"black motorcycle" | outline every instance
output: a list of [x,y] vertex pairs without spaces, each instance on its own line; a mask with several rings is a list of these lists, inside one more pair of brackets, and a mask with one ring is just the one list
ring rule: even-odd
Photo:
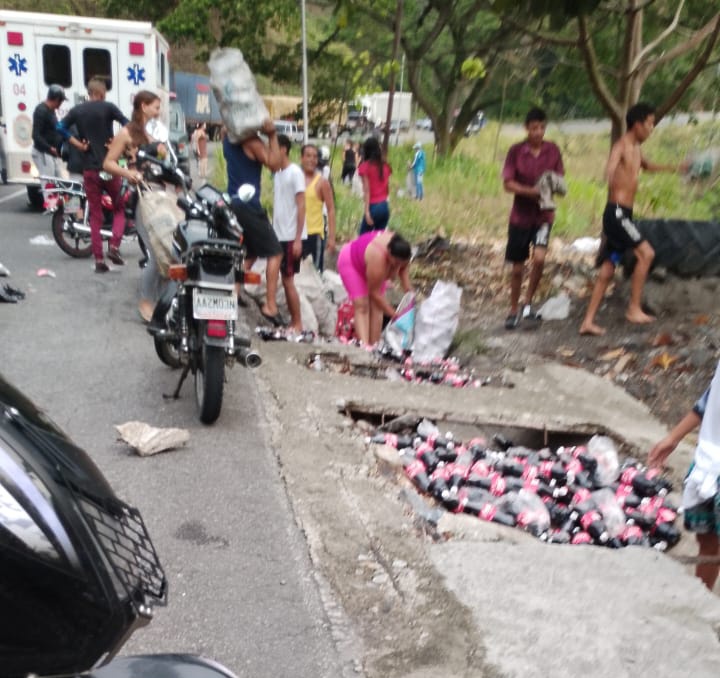
[[81,674],[95,678],[140,678],[148,676],[184,676],[188,678],[235,678],[231,672],[213,661],[190,655],[147,655],[112,659],[135,630],[151,622],[154,607],[166,604],[167,580],[139,511],[119,499],[87,453],[75,445],[47,416],[0,375],[0,583],[0,674],[5,678],[24,678],[29,675],[69,678]]
[[236,282],[259,282],[259,275],[244,272],[245,251],[242,230],[230,205],[230,197],[209,185],[204,185],[193,194],[189,190],[183,174],[177,167],[168,167],[167,163],[140,153],[138,157],[179,179],[184,189],[177,202],[186,216],[176,227],[173,237],[173,247],[176,263],[169,265],[169,280],[157,304],[148,330],[153,336],[157,355],[167,366],[183,369],[172,397],[178,398],[183,382],[191,371],[194,377],[196,399],[200,421],[211,425],[219,416],[221,411],[226,367],[238,362],[250,368],[261,365],[261,357],[250,348],[250,337],[238,334],[238,308],[235,286]]

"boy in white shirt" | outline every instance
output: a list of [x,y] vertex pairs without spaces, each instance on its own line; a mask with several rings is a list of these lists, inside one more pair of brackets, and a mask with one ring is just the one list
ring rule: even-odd
[[294,275],[299,272],[302,253],[302,240],[306,239],[305,222],[305,180],[303,172],[298,165],[290,162],[289,153],[292,143],[286,135],[280,133],[278,140],[281,157],[281,166],[274,176],[273,227],[283,250],[281,266],[281,277],[291,318],[289,327],[298,333],[303,331],[300,309],[300,299],[294,283]]

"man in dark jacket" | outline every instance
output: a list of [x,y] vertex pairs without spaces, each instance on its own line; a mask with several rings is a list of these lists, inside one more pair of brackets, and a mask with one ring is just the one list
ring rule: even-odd
[[35,108],[33,115],[33,126],[32,131],[33,147],[31,153],[32,159],[40,175],[57,177],[61,176],[60,151],[59,151],[62,139],[57,130],[57,120],[56,111],[66,99],[64,89],[59,85],[54,84],[49,87],[46,99]]
[[[91,78],[88,84],[89,100],[74,107],[65,117],[58,126],[60,133],[69,140],[70,144],[82,152],[83,180],[88,203],[92,250],[95,258],[95,272],[104,273],[110,270],[104,260],[101,230],[103,221],[102,192],[106,191],[112,200],[113,208],[113,220],[112,235],[108,248],[108,258],[116,265],[124,265],[119,249],[125,226],[124,205],[120,199],[121,187],[121,178],[109,176],[101,170],[107,150],[107,145],[114,135],[113,122],[117,122],[121,125],[127,124],[128,120],[115,104],[105,101],[107,91],[105,82],[99,78]],[[71,135],[68,131],[73,126],[77,127],[78,137]]]

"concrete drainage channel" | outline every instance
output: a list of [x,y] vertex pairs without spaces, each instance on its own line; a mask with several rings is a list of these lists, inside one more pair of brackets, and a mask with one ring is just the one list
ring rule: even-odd
[[647,546],[664,551],[679,543],[681,532],[675,524],[679,512],[667,495],[673,489],[670,481],[627,456],[633,452],[631,447],[613,432],[582,429],[564,430],[456,420],[449,417],[434,422],[415,414],[391,412],[386,409],[375,410],[346,402],[341,407],[345,414],[370,435],[367,441],[378,445],[376,457],[411,481],[417,492],[407,488],[403,495],[418,516],[432,526],[437,525],[445,514],[468,514],[486,521],[519,528],[548,543],[577,545],[590,544],[608,547]]
[[306,367],[315,371],[335,373],[374,379],[408,383],[426,383],[461,388],[497,387],[514,388],[514,384],[506,379],[499,371],[497,375],[478,375],[472,370],[464,369],[458,362],[451,359],[429,364],[414,364],[409,361],[404,363],[371,357],[366,360],[352,360],[348,355],[335,352],[313,352],[308,355],[305,362]]

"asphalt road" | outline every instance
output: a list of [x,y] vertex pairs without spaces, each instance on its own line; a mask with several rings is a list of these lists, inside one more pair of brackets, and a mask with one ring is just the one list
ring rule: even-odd
[[[123,245],[127,266],[104,275],[94,274],[91,261],[68,258],[52,241],[49,216],[28,212],[22,186],[0,186],[0,260],[12,273],[0,280],[24,291],[27,299],[17,304],[0,304],[0,372],[41,406],[94,459],[120,497],[141,510],[169,580],[169,605],[158,611],[152,624],[132,638],[121,653],[184,652],[203,654],[224,663],[240,676],[337,676],[342,674],[309,560],[305,540],[290,509],[273,450],[266,443],[268,429],[253,376],[241,366],[230,370],[220,419],[211,427],[202,426],[196,417],[192,379],[186,381],[179,401],[162,399],[176,384],[176,374],[161,364],[136,312],[139,249],[134,241]],[[113,425],[136,419],[161,427],[182,427],[190,430],[190,441],[186,448],[142,459],[117,439]],[[56,277],[37,277],[38,269],[49,269]],[[35,236],[43,236],[50,244],[30,244]]]

